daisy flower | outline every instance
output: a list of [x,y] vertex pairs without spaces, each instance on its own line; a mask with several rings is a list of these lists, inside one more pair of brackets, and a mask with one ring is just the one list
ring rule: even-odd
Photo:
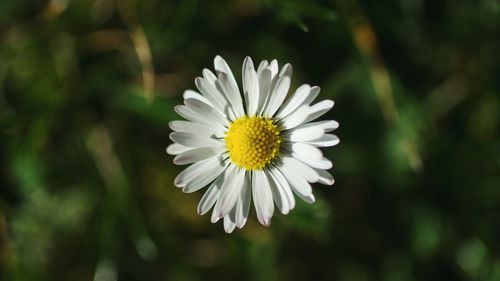
[[287,98],[292,76],[292,65],[286,64],[279,70],[277,61],[262,61],[256,70],[250,57],[245,57],[242,68],[242,95],[231,69],[222,57],[218,56],[214,59],[215,74],[207,69],[203,69],[203,77],[195,78],[195,83],[200,93],[190,90],[183,92],[184,105],[175,106],[175,111],[188,121],[173,121],[168,124],[173,131],[169,137],[174,143],[167,147],[167,154],[176,155],[173,162],[178,165],[192,164],[176,177],[174,182],[183,192],[190,193],[208,186],[196,209],[201,216],[213,208],[211,219],[212,224],[223,218],[224,230],[230,234],[236,227],[242,228],[247,220],[252,199],[258,220],[262,225],[269,226],[276,206],[282,214],[288,214],[295,206],[294,194],[307,203],[313,203],[315,199],[310,183],[334,184],[334,178],[326,170],[332,168],[332,163],[324,157],[319,147],[329,147],[339,143],[337,136],[328,133],[338,128],[338,123],[332,120],[314,121],[332,108],[335,103],[329,99],[310,105],[320,92],[320,87],[303,85]]

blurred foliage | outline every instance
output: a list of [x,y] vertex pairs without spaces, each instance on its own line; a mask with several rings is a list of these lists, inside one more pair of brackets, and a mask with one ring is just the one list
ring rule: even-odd
[[[308,280],[479,280],[500,281],[500,51],[500,3],[495,0],[388,0],[384,1],[228,0],[206,1],[64,0],[0,0],[0,8],[0,260],[0,280]],[[217,54],[223,55],[239,76],[243,58],[248,54],[256,61],[275,58],[294,65],[293,88],[305,82],[322,87],[321,98],[333,98],[337,105],[328,117],[340,121],[340,146],[324,151],[334,162],[335,187],[314,186],[318,203],[310,205],[301,202],[289,216],[276,215],[270,228],[260,226],[253,215],[244,229],[227,236],[220,224],[211,225],[208,217],[196,215],[196,206],[202,192],[186,195],[173,186],[173,179],[180,170],[163,151],[169,143],[167,122],[178,118],[171,108],[180,102],[183,89],[195,88],[193,81]]]

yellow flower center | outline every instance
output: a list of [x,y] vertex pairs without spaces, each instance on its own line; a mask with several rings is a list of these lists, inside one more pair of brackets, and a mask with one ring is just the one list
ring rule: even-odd
[[231,123],[225,137],[226,146],[228,150],[231,161],[240,168],[244,168],[248,170],[256,170],[264,168],[276,158],[279,152],[281,143],[280,134],[278,127],[272,120],[262,117],[252,117],[244,116]]

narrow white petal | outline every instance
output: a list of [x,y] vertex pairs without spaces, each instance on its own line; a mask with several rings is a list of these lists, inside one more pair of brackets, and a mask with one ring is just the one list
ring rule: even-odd
[[256,211],[257,217],[259,221],[262,225],[269,226],[274,212],[274,207],[273,198],[269,183],[263,171],[259,170],[254,170],[252,176],[252,195]]
[[257,74],[254,68],[253,62],[250,57],[246,57],[243,64],[242,74],[243,78],[243,91],[247,108],[247,115],[253,116],[257,113],[257,109],[259,104],[259,86]]
[[272,117],[283,103],[284,100],[286,96],[290,86],[290,77],[288,76],[283,76],[279,78],[277,82],[276,87],[271,93],[268,100],[268,103],[264,112],[264,116],[268,117]]
[[240,194],[240,196],[237,203],[236,216],[236,223],[238,228],[242,228],[245,224],[247,220],[249,212],[251,200],[251,193],[252,189],[251,180],[251,173],[247,172],[245,174],[245,178],[244,185]]
[[214,107],[215,108],[221,112],[225,113],[225,110],[227,106],[227,102],[224,97],[223,94],[218,91],[215,86],[215,80],[213,85],[205,78],[197,77],[195,80],[195,84],[199,90],[204,96],[208,100],[209,100]]
[[332,100],[324,100],[322,101],[317,103],[311,106],[310,112],[309,115],[304,122],[305,123],[316,119],[323,115],[327,112],[333,107],[334,103]]
[[292,156],[310,166],[314,168],[326,170],[332,168],[332,162],[326,158],[317,159],[313,159],[305,155],[296,153],[292,153]]
[[215,82],[217,79],[216,75],[211,71],[209,69],[205,68],[202,72],[203,76],[207,81],[208,82],[213,86],[215,86]]
[[225,96],[237,117],[243,116],[245,113],[244,111],[242,99],[238,89],[233,87],[229,79],[227,74],[223,72],[218,72],[218,79],[216,82],[216,86],[219,91],[223,92]]
[[283,215],[284,214],[288,214],[290,210],[289,202],[285,192],[284,191],[281,186],[270,172],[269,173],[265,173],[269,181],[273,199],[277,207]]
[[267,68],[269,64],[267,60],[262,60],[264,61],[261,61],[257,69],[257,76],[258,74],[259,78],[263,70]]
[[279,76],[287,76],[291,78],[293,72],[293,68],[291,64],[289,63],[288,63],[284,65],[279,74]]
[[[282,71],[278,74],[279,67],[278,66],[277,60],[273,60],[267,68],[270,72],[270,81],[269,92],[265,101],[263,104],[264,108],[260,111],[262,115],[270,117],[276,113],[276,110],[274,110],[275,105],[281,106],[286,96],[286,92],[282,98],[280,92],[276,92],[278,86],[281,82],[285,76],[291,79],[292,69],[291,65],[287,64],[283,67]],[[286,90],[288,93],[289,84]],[[272,114],[269,113],[272,112]]]
[[193,148],[182,145],[180,144],[174,143],[172,144],[171,144],[167,147],[166,152],[171,155],[176,155],[190,150],[193,149]]
[[312,193],[312,189],[309,183],[303,178],[298,176],[285,165],[283,165],[278,168],[289,182],[291,187],[295,194],[296,194],[303,200],[308,203],[314,203],[315,199]]
[[320,176],[319,175],[314,169],[300,161],[292,157],[283,157],[282,160],[284,165],[298,176],[302,177],[303,178],[307,181],[311,183],[318,182]]
[[206,186],[216,179],[224,170],[228,164],[229,160],[225,160],[221,165],[214,165],[210,167],[203,173],[195,177],[189,181],[183,186],[182,191],[186,193],[191,193],[196,191]]
[[292,68],[290,64],[286,64],[278,74],[279,68],[277,60],[273,60],[269,65],[268,69],[269,68],[271,72],[271,84],[270,93],[272,94],[276,88],[277,86],[278,81],[285,76],[287,76],[291,79],[292,72]]
[[220,194],[220,190],[224,179],[225,171],[223,174],[219,175],[219,176],[211,185],[204,194],[201,199],[198,205],[197,210],[197,211],[199,215],[203,215],[207,213],[215,204]]
[[311,127],[318,126],[324,129],[325,132],[330,132],[335,130],[339,127],[339,123],[337,121],[331,120],[321,120],[323,121],[319,121],[307,123],[301,125],[296,128],[298,129],[307,128]]
[[215,204],[211,217],[211,222],[214,223],[218,221],[220,219],[224,217],[222,216],[221,215],[220,200],[223,195],[223,192],[227,192],[227,186],[228,184],[233,182],[234,178],[236,177],[236,173],[237,167],[231,164],[229,164],[229,165],[225,171],[220,193]]
[[202,136],[198,136],[194,134],[185,132],[174,132],[169,134],[169,136],[171,140],[182,145],[190,147],[197,147],[195,148],[204,147],[218,147],[225,146],[223,142],[219,140],[207,137]]
[[216,155],[219,155],[225,151],[225,147],[206,147],[202,148],[196,148],[182,153],[176,156],[173,161],[175,165],[185,165],[201,161]]
[[307,141],[307,143],[318,147],[328,147],[337,145],[340,141],[338,137],[336,135],[330,134],[326,134],[321,137],[315,140],[311,141]]
[[184,101],[185,105],[197,112],[198,112],[207,119],[214,120],[216,124],[222,124],[226,126],[230,124],[229,123],[226,117],[220,112],[213,107],[206,104],[196,99],[185,99]]
[[323,158],[323,155],[321,151],[317,148],[311,145],[303,143],[292,143],[291,147],[294,154],[297,154],[307,158],[319,160]]
[[191,181],[195,178],[200,176],[211,171],[215,167],[223,168],[225,164],[220,160],[218,156],[214,156],[214,157],[195,163],[191,165],[178,174],[173,183],[178,187],[183,187],[187,185]]
[[212,107],[213,107],[212,103],[206,98],[199,93],[195,91],[191,90],[186,90],[185,92],[184,90],[183,97],[185,99],[195,99],[200,101]]
[[204,116],[202,113],[195,110],[191,107],[189,107],[185,105],[178,105],[174,107],[174,111],[176,112],[182,117],[190,121],[205,124],[209,126],[217,126],[222,127],[223,125],[218,119],[214,119],[213,120],[211,116]]
[[235,205],[240,195],[241,190],[242,190],[245,177],[245,170],[236,168],[232,175],[229,179],[225,181],[222,187],[221,194],[216,206],[219,212],[218,216],[223,217],[227,215]]
[[[291,102],[289,106],[287,106],[286,112],[281,113],[278,118],[284,118],[289,115],[291,114],[299,108],[304,105],[310,105],[310,104],[318,95],[320,91],[320,88],[316,86],[309,88],[308,92],[304,94],[298,95],[300,93],[295,93],[297,94],[292,97],[293,101],[293,103]],[[304,87],[305,88],[301,89],[301,93],[304,93],[303,91],[306,90],[308,85],[303,85]],[[302,87],[299,87],[298,91]]]
[[214,207],[212,211],[211,218],[211,223],[215,223],[220,220],[220,217],[216,214],[218,214],[216,208]]
[[277,76],[279,68],[278,63],[276,59],[273,59],[269,65],[269,69],[271,70],[271,76],[273,79],[276,75]]
[[225,216],[223,221],[225,233],[232,233],[234,230],[236,226],[235,214],[236,210],[235,212],[236,205],[230,212],[230,213]]
[[229,66],[224,59],[220,56],[216,56],[214,59],[214,67],[217,72],[222,72],[226,74],[231,88],[232,88],[234,92],[239,94],[239,91],[236,80]]
[[289,211],[293,209],[295,207],[296,201],[295,203],[295,198],[291,190],[290,186],[288,182],[281,172],[275,167],[271,167],[270,169],[270,173],[271,173],[277,185],[285,195],[288,202],[289,210]]
[[265,68],[259,76],[259,101],[257,113],[258,112],[261,116],[264,111],[265,110],[271,87],[271,72],[269,68]]
[[230,103],[233,107],[233,109],[238,116],[236,117],[242,116],[244,113],[242,101],[238,86],[234,76],[230,68],[224,59],[217,55],[214,59],[214,65],[215,69],[218,73],[218,79],[221,83],[225,91],[225,93]]
[[303,105],[300,107],[295,111],[283,119],[283,127],[286,129],[291,129],[303,123],[309,115],[310,113],[310,106],[308,105]]
[[195,122],[180,120],[170,121],[169,126],[173,131],[180,132],[185,132],[204,136],[208,137],[219,138],[223,138],[225,130],[223,126],[207,126],[207,125]]
[[280,110],[277,115],[278,116],[276,117],[281,119],[287,116],[298,108],[308,96],[310,90],[310,86],[306,84],[304,84],[299,87],[295,92],[287,101],[283,107]]
[[324,135],[324,130],[322,127],[318,126],[311,126],[313,127],[301,128],[297,128],[291,131],[290,135],[289,136],[289,140],[293,142],[299,142],[310,141],[318,139],[322,136]]
[[310,91],[306,98],[303,102],[302,104],[309,104],[316,99],[321,89],[317,86],[312,86],[314,87],[311,87]]
[[319,182],[326,185],[333,185],[335,181],[334,180],[333,176],[328,172],[324,170],[319,169],[315,169],[318,174],[319,174],[320,178],[319,177]]

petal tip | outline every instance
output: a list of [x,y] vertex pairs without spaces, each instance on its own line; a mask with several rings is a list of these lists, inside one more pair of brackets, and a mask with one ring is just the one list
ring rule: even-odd
[[214,223],[218,222],[221,217],[217,216],[213,214],[212,215],[210,220],[212,222],[210,223]]
[[176,177],[174,181],[174,185],[179,188],[182,188],[186,185],[182,183],[182,180]]

